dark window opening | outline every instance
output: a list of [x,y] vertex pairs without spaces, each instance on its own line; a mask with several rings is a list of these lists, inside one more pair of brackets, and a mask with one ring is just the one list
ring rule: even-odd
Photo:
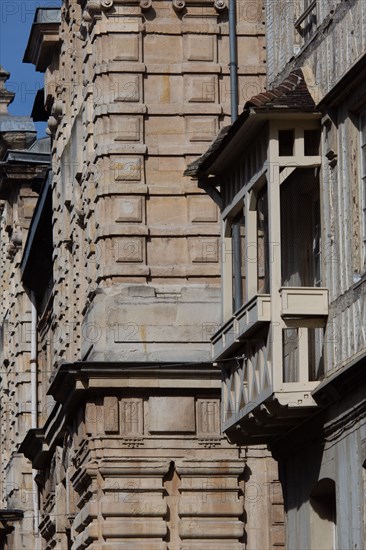
[[[241,212],[234,220],[232,226],[232,270],[233,274],[232,283],[233,307],[233,311],[238,310],[246,301],[246,290],[245,267],[246,250],[245,237],[245,219]],[[239,277],[239,282],[236,281]]]
[[288,130],[279,130],[278,134],[279,142],[279,156],[293,156],[294,152],[295,133],[293,129]]
[[305,156],[318,156],[320,151],[320,131],[317,129],[313,129],[309,130],[304,130],[304,152]]
[[283,379],[284,383],[297,382],[299,381],[299,354],[298,349],[299,341],[299,332],[298,328],[288,328],[283,330]]
[[44,313],[51,298],[53,286],[53,247],[52,224],[52,203],[51,176],[43,184],[32,220],[23,256],[21,267],[23,283],[33,292],[36,298],[36,304],[39,317]]
[[297,169],[281,186],[281,256],[282,286],[303,286],[308,287],[321,286],[321,230],[319,188],[319,178],[313,169]]
[[269,240],[268,217],[268,200],[267,185],[258,193],[257,204],[257,269],[258,293],[269,293]]
[[308,328],[308,345],[309,367],[309,380],[314,381],[318,380],[324,376],[324,356],[323,352],[324,334],[324,328]]

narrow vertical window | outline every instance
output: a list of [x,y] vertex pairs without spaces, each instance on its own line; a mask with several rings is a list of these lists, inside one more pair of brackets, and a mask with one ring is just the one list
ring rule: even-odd
[[241,211],[233,221],[232,228],[232,260],[233,264],[232,266],[233,278],[232,282],[233,296],[233,311],[237,310],[246,302],[245,281],[245,260],[246,256],[245,241],[245,219]]
[[265,186],[258,195],[257,204],[257,255],[258,259],[257,266],[258,293],[269,293],[269,246],[268,223],[268,199],[267,186]]
[[313,200],[313,207],[312,212],[313,218],[312,222],[313,238],[313,270],[314,286],[321,286],[321,237],[320,214],[320,199],[318,193]]

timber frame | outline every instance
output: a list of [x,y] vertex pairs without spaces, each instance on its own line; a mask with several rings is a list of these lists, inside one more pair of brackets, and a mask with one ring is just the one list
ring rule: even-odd
[[[212,356],[222,367],[222,427],[232,439],[236,439],[235,430],[240,430],[240,440],[262,442],[295,424],[317,406],[311,393],[319,385],[323,350],[321,341],[318,347],[317,367],[313,373],[310,367],[311,340],[316,332],[321,339],[328,313],[328,289],[321,286],[320,280],[295,285],[289,280],[284,280],[284,262],[288,259],[281,220],[284,216],[282,190],[291,181],[300,191],[305,182],[316,181],[319,189],[320,143],[314,145],[314,137],[320,137],[320,112],[302,107],[296,112],[276,105],[276,99],[269,104],[268,100],[263,93],[248,104],[238,122],[220,136],[217,143],[193,166],[188,167],[187,173],[214,185],[221,198],[222,239],[223,324],[212,337]],[[265,292],[259,290],[259,272],[265,268],[258,236],[258,198],[265,188],[268,200],[267,264],[268,285]],[[240,247],[242,274],[235,273],[236,266],[234,246],[232,242],[232,226],[240,216],[243,221],[243,242]],[[286,330],[296,340],[289,357],[296,366],[289,375],[285,363]],[[242,305],[238,308],[233,296],[235,276],[242,277],[243,289]],[[290,137],[292,143],[280,143]],[[300,80],[293,87],[299,86]]]

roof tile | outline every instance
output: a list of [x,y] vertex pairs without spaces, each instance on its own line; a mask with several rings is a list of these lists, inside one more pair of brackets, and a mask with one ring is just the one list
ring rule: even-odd
[[252,107],[269,109],[273,109],[285,107],[295,109],[298,107],[310,109],[314,109],[315,105],[314,101],[308,89],[301,70],[296,70],[289,75],[280,85],[275,88],[259,94],[253,97],[245,104],[244,109]]

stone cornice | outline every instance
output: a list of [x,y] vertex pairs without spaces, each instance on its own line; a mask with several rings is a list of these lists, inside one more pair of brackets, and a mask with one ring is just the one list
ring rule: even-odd
[[[134,387],[133,378],[138,381],[136,387],[143,389],[143,379],[147,380],[147,387],[151,387],[151,380],[160,380],[164,378],[167,382],[171,380],[171,389],[177,388],[177,380],[181,381],[179,387],[183,388],[182,383],[186,382],[185,387],[189,389],[198,385],[203,388],[220,388],[220,371],[209,363],[185,363],[179,364],[159,362],[142,363],[100,362],[77,362],[73,363],[63,363],[58,368],[47,393],[53,396],[56,401],[63,403],[70,393],[88,390],[92,391],[111,388],[109,381],[118,380],[119,389]],[[163,386],[169,388],[169,382]],[[127,381],[125,386],[123,380]]]
[[[44,72],[47,68],[51,61],[53,53],[60,42],[59,30],[60,26],[60,9],[44,9],[38,8],[35,17],[24,56],[23,62],[27,63],[31,63],[35,65],[37,71]],[[49,14],[49,12],[55,12],[52,18]]]
[[44,445],[44,430],[39,428],[37,429],[32,429],[28,431],[19,448],[19,452],[23,454],[36,465],[37,468],[42,469],[47,460],[48,454],[48,449]]
[[[128,389],[138,388],[140,392],[144,390],[144,381],[140,378],[145,378],[147,387],[152,388],[152,380],[156,381],[156,388],[167,387],[190,390],[199,387],[203,389],[220,389],[220,371],[209,363],[188,363],[184,364],[164,363],[135,363],[78,362],[74,363],[62,363],[56,372],[49,389],[48,394],[53,396],[56,402],[49,414],[43,429],[29,430],[18,451],[25,455],[32,463],[34,468],[43,469],[52,453],[55,445],[61,443],[66,429],[68,420],[72,415],[75,408],[88,394],[98,393],[98,395],[107,394],[112,390],[117,391]],[[111,381],[118,382],[118,386],[112,386]],[[167,383],[161,384],[164,379]]]

